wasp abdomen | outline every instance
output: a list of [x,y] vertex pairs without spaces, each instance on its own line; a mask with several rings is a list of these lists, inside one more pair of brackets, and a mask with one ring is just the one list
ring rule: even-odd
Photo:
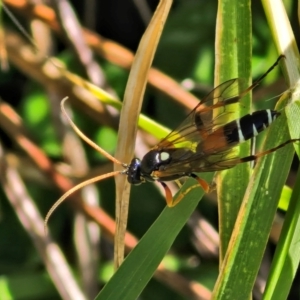
[[228,143],[235,143],[244,141],[252,138],[265,129],[281,114],[277,111],[266,109],[268,110],[263,110],[257,111],[251,114],[246,115],[238,120],[233,121],[229,123],[224,126],[224,132],[226,136]]

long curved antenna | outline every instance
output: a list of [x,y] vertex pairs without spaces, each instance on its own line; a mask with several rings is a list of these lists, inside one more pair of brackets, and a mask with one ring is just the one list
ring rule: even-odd
[[89,145],[104,156],[113,162],[120,165],[126,166],[126,164],[124,164],[111,155],[87,137],[75,124],[68,115],[65,109],[64,105],[68,97],[65,97],[61,102],[61,109],[63,113],[68,120],[74,131],[77,133],[79,137],[83,140]]
[[78,190],[82,188],[87,185],[100,181],[107,178],[112,177],[119,174],[122,174],[122,171],[114,171],[109,173],[97,176],[80,183],[69,190],[63,195],[55,202],[47,213],[47,214],[44,221],[44,227],[45,235],[47,232],[47,224],[50,218],[50,217],[59,205],[69,196]]

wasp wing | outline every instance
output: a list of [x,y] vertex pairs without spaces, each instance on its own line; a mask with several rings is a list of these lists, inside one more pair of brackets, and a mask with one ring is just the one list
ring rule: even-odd
[[[232,79],[223,83],[210,92],[192,111],[184,121],[177,129],[173,131],[154,148],[161,152],[166,151],[170,154],[171,159],[169,163],[163,166],[159,170],[154,172],[156,177],[163,181],[164,177],[168,180],[173,180],[181,176],[188,175],[193,172],[207,172],[227,169],[232,167],[239,163],[252,160],[256,157],[261,157],[271,151],[264,152],[257,156],[250,156],[242,158],[238,157],[233,147],[237,145],[239,141],[226,139],[230,135],[234,128],[238,128],[238,123],[234,122],[230,118],[230,105],[238,102],[245,95],[259,84],[274,68],[284,56],[282,54],[271,67],[260,78],[247,88],[243,90],[239,87],[243,86],[241,79]],[[214,116],[214,109],[224,107],[217,112]],[[275,151],[278,147],[271,150]]]
[[[205,139],[208,135],[224,124],[224,120],[230,118],[230,114],[234,117],[233,110],[230,110],[230,105],[233,104],[238,103],[240,99],[244,96],[244,93],[239,93],[240,88],[242,81],[237,78],[236,79],[232,79],[223,83],[214,89],[206,96],[198,104],[190,113],[178,128],[169,133],[165,138],[158,143],[155,149],[174,148],[180,148],[184,145],[193,144]],[[213,111],[218,108],[224,108],[219,110],[219,113],[213,117]]]
[[[236,152],[231,148],[236,146],[225,142],[226,137],[224,134],[224,125],[234,117],[232,105],[238,103],[242,97],[252,89],[252,86],[241,92],[239,92],[243,83],[240,79],[236,78],[225,82],[214,89],[205,97],[198,104],[181,124],[178,128],[169,133],[163,140],[158,143],[154,149],[162,151],[166,149],[171,156],[171,162],[161,170],[155,172],[158,178],[168,177],[177,174],[184,174],[194,172],[208,172],[226,169],[234,166],[233,161],[236,161],[237,156]],[[213,114],[218,107],[218,112],[213,117]],[[225,129],[230,131],[230,128]]]

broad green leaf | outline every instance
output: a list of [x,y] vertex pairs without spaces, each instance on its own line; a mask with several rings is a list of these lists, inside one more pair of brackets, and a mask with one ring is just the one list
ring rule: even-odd
[[[161,214],[149,229],[139,242],[137,246],[132,250],[114,275],[95,299],[99,300],[103,299],[108,300],[126,300],[137,299],[144,288],[153,275],[163,258],[169,250],[178,234],[187,221],[191,214],[195,209],[204,192],[199,186],[191,191],[186,196],[179,204],[172,208],[166,207]],[[189,187],[195,185],[194,179],[189,179],[183,187],[183,191]],[[205,174],[204,179],[210,182],[212,178],[212,174]]]
[[[287,299],[289,293],[299,265],[300,259],[299,245],[300,233],[300,172],[298,172],[295,184],[291,194],[290,201],[286,215],[285,220],[272,264],[264,295],[264,299],[274,299],[274,297],[279,300]],[[300,138],[300,129],[298,120],[299,118],[300,109],[299,102],[295,102],[288,105],[285,110],[288,118],[288,122],[291,138]],[[297,151],[299,154],[299,142],[294,144]]]
[[[215,86],[227,80],[238,77],[244,79],[246,85],[240,87],[242,90],[250,86],[251,70],[251,52],[252,48],[251,15],[251,5],[250,1],[246,0],[241,1],[237,0],[231,1],[224,0],[219,2],[217,19],[216,48]],[[217,175],[218,189],[219,217],[220,245],[221,259],[224,257],[227,247],[245,191],[247,185],[249,180],[250,172],[249,164],[241,164],[230,170],[221,172]],[[249,93],[240,101],[242,105],[236,104],[235,120],[250,112],[250,103],[251,97]],[[250,152],[249,143],[247,142],[241,145],[239,149],[239,157],[248,156]]]
[[[259,160],[251,177],[234,229],[224,261],[221,268],[219,277],[213,293],[213,299],[220,299],[221,295],[227,299],[247,299],[251,293],[262,259],[278,204],[280,195],[288,174],[293,156],[293,145],[288,146],[264,157]],[[283,114],[269,129],[264,149],[270,149],[289,139],[285,115]],[[287,104],[284,101],[278,109],[282,108]]]

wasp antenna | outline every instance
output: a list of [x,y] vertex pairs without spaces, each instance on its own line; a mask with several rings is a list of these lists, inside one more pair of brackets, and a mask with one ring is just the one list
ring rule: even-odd
[[75,132],[76,133],[77,133],[79,137],[83,140],[89,145],[104,156],[113,162],[120,165],[124,165],[121,162],[100,147],[86,136],[75,124],[71,119],[67,113],[64,104],[65,106],[65,102],[68,100],[68,96],[61,101],[61,109],[63,113],[67,119],[69,123],[72,127]]
[[52,206],[48,212],[45,218],[44,223],[44,229],[46,235],[47,233],[47,225],[50,218],[53,213],[60,204],[69,196],[78,190],[88,185],[102,180],[107,178],[115,176],[121,173],[120,171],[114,171],[109,173],[97,176],[93,178],[87,180],[75,186],[69,190],[56,201]]

